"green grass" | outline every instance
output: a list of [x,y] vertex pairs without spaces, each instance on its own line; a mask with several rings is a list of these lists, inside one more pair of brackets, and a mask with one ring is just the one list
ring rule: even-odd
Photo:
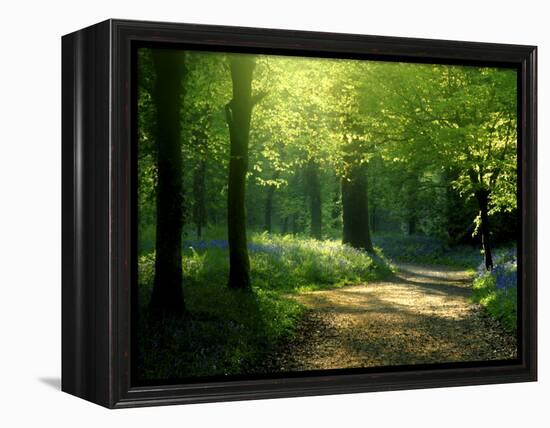
[[261,359],[280,339],[292,335],[297,321],[302,313],[302,307],[293,301],[268,291],[256,290],[252,293],[233,291],[217,285],[205,284],[187,287],[186,294],[187,315],[181,319],[166,318],[161,320],[150,317],[145,310],[140,323],[140,377],[144,379],[169,379],[202,376],[213,376],[247,374],[261,371]]
[[187,313],[183,319],[153,319],[146,310],[150,297],[154,272],[154,252],[139,257],[140,346],[139,367],[141,379],[160,379],[245,374],[262,371],[264,357],[284,338],[292,336],[304,308],[289,296],[293,293],[342,286],[346,284],[370,282],[390,274],[391,269],[379,250],[371,255],[330,240],[322,241],[298,237],[261,234],[251,234],[249,241],[252,287],[251,293],[227,289],[228,267],[227,243],[222,240],[188,241],[184,243],[183,258],[184,291]]
[[500,322],[505,329],[510,332],[515,332],[517,328],[517,292],[503,292],[496,289],[495,284],[496,280],[494,276],[487,274],[474,280],[472,300],[484,307],[489,315]]

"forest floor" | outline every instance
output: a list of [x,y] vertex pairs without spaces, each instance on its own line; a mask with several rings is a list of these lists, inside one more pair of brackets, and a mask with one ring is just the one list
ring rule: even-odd
[[512,359],[516,357],[516,338],[504,330],[493,320],[487,317],[481,308],[472,304],[470,299],[472,278],[468,271],[448,267],[405,264],[398,264],[396,273],[385,280],[335,289],[302,293],[291,297],[308,307],[293,338],[283,343],[266,363],[270,371],[298,371],[337,368],[349,368],[448,362]]

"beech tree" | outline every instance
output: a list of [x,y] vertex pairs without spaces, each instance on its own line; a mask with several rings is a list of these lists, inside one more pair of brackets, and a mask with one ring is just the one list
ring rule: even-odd
[[265,95],[261,93],[252,96],[252,82],[255,65],[255,57],[248,55],[233,55],[230,59],[230,65],[233,96],[226,106],[226,118],[229,129],[230,139],[230,153],[228,187],[228,203],[227,207],[229,255],[229,277],[228,284],[230,288],[241,289],[250,289],[249,260],[247,245],[245,203],[246,176],[248,169],[248,155],[249,133],[253,106]]

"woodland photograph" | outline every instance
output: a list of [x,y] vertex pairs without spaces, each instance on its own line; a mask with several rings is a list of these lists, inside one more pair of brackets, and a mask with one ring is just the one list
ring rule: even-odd
[[214,52],[140,46],[135,52],[135,138],[136,280],[132,331],[135,348],[132,376],[140,382],[264,376],[332,370],[517,360],[517,246],[520,236],[518,204],[518,70],[504,67]]

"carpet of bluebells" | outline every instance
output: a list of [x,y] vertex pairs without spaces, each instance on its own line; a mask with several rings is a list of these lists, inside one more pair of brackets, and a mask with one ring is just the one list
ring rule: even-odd
[[[284,236],[263,234],[251,234],[248,246],[251,269],[251,278],[254,289],[270,290],[288,292],[331,288],[353,283],[374,281],[392,273],[389,263],[378,248],[372,255],[332,240],[320,241],[314,239],[294,237],[289,235]],[[228,275],[229,261],[227,240],[215,239],[211,240],[184,240],[183,262],[184,284],[189,288],[196,286],[214,286],[225,287]],[[154,262],[154,252],[140,256],[139,275],[143,297],[142,302],[146,303],[152,281]]]
[[299,237],[258,234],[249,235],[249,251],[253,294],[227,289],[229,262],[227,241],[218,239],[184,241],[183,261],[184,290],[187,313],[185,320],[157,320],[148,315],[146,309],[152,289],[154,266],[154,252],[140,255],[138,267],[139,294],[138,299],[142,308],[139,325],[140,349],[138,362],[142,379],[162,379],[212,375],[227,375],[252,372],[262,366],[259,362],[284,338],[292,336],[304,308],[288,296],[289,293],[337,287],[353,283],[367,283],[391,274],[390,266],[379,250],[373,255],[330,240],[322,241]]
[[385,256],[390,259],[395,261],[445,265],[459,267],[474,268],[478,265],[480,258],[480,250],[470,246],[455,246],[451,247],[442,240],[434,237],[419,235],[384,234],[373,237],[374,244],[381,248]]
[[489,314],[500,322],[509,332],[515,332],[517,328],[517,254],[515,248],[496,250],[493,260],[494,266],[492,270],[487,271],[483,262],[479,265],[476,277],[473,287],[473,300],[485,307]]

